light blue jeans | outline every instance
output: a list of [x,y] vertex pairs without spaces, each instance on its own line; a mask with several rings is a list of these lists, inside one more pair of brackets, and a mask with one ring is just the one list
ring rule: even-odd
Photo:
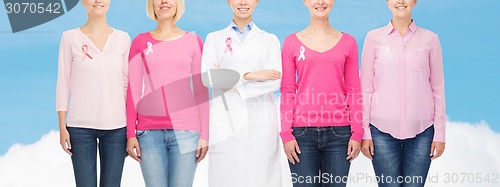
[[199,132],[186,130],[165,130],[138,130],[136,133],[141,151],[141,168],[144,180],[147,187],[191,187],[193,183],[195,173],[197,165],[195,152],[197,147],[200,134]]

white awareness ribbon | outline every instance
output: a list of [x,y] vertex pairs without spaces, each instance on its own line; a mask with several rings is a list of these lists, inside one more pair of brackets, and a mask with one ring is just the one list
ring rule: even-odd
[[151,42],[148,42],[147,45],[148,49],[146,53],[146,55],[149,55],[151,53],[152,55],[153,51],[153,46]]
[[298,61],[305,61],[306,57],[305,56],[305,48],[306,47],[302,46],[300,48],[300,55],[298,59]]

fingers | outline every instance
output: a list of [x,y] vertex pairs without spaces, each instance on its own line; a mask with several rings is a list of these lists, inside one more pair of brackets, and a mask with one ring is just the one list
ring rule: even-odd
[[294,150],[292,152],[292,156],[298,164],[300,161],[299,157],[298,159],[298,154],[301,154],[300,148],[299,147],[297,143],[296,143],[294,147]]
[[374,147],[373,143],[370,143],[369,147],[370,149],[371,156],[375,155],[374,154]]
[[201,152],[202,147],[200,146],[202,145],[198,144],[195,155],[197,156],[195,157],[199,157]]
[[71,144],[69,139],[63,139],[60,143],[62,147],[62,148],[65,152],[71,156],[72,156],[71,148]]
[[353,157],[350,161],[352,162],[353,161],[359,156],[360,150],[359,148],[358,150],[353,153],[354,156]]
[[290,151],[286,151],[286,155],[289,161],[294,165],[297,163],[301,162],[300,161],[297,154],[295,150],[288,150]]
[[370,153],[369,154],[369,150],[362,149],[361,151],[363,155],[367,158],[371,160],[373,160],[373,159]]
[[373,155],[370,147],[368,146],[364,147],[361,149],[362,154],[367,158],[371,160],[373,160],[372,154]]
[[436,154],[430,159],[432,160],[436,159],[442,156],[442,155],[444,151],[444,149],[437,149]]
[[432,158],[435,154],[435,144],[432,144],[431,147],[430,151],[430,155]]
[[352,159],[354,155],[353,151],[353,147],[351,143],[349,143],[348,146],[347,152],[347,156],[346,160],[351,161],[351,159]]
[[295,144],[295,149],[298,154],[301,154],[301,152],[300,148],[298,144]]
[[141,162],[139,154],[139,150],[137,153],[132,149],[133,150],[129,150],[127,151],[132,158],[138,162]]
[[287,159],[288,159],[290,163],[295,164],[294,158],[292,157],[291,152],[285,151],[285,153],[287,157]]
[[71,147],[71,143],[70,139],[67,139],[66,141],[67,147],[65,151],[71,156],[72,156],[71,148],[72,146]]
[[291,163],[295,165],[295,160],[298,164],[300,161],[296,152],[294,151],[293,150],[291,154],[294,160],[294,161]]
[[128,154],[135,160],[139,162],[141,162],[140,157],[140,148],[138,144],[137,145],[133,145],[128,147],[127,150]]
[[138,158],[136,159],[139,163],[141,160],[140,159],[141,155],[141,151],[139,145],[137,145],[135,149],[135,150],[137,154],[136,157]]
[[281,79],[282,75],[281,76],[281,72],[274,70],[263,70],[257,73],[261,75],[260,76],[261,78],[257,80],[259,81],[272,80],[276,80]]
[[197,163],[201,162],[205,157],[208,151],[208,147],[202,147],[200,146],[198,150],[196,151],[198,152],[202,152],[198,155],[200,156],[197,156],[198,158],[196,162]]
[[288,161],[294,165],[299,162],[300,162],[300,160],[298,156],[298,154],[301,154],[300,148],[295,140],[289,142],[284,145],[284,148]]
[[273,70],[272,70],[269,77],[273,79],[271,80],[277,80],[281,78],[282,76],[280,72]]
[[358,156],[360,151],[361,147],[360,143],[353,140],[350,140],[349,142],[347,154],[348,155],[346,159],[347,160],[351,162]]
[[444,146],[441,146],[433,145],[431,149],[431,160],[437,159],[437,158],[441,157],[444,151]]
[[361,151],[364,156],[371,160],[373,160],[374,150],[374,146],[372,141],[370,140],[363,140],[362,145]]

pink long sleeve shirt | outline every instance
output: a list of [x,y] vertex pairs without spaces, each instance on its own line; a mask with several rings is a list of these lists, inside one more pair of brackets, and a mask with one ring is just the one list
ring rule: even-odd
[[87,128],[103,130],[110,130],[125,127],[126,123],[125,107],[125,103],[127,80],[127,70],[128,56],[130,44],[130,38],[128,34],[122,31],[114,29],[112,33],[108,37],[104,47],[102,51],[96,46],[92,42],[86,35],[81,32],[80,28],[77,28],[63,32],[60,44],[58,64],[58,72],[56,96],[56,111],[68,111],[67,126],[72,127]]
[[419,27],[413,22],[409,27],[406,34],[402,37],[390,22],[387,26],[376,29],[368,33],[366,37],[362,55],[362,73],[361,79],[364,104],[363,110],[364,116],[363,122],[364,132],[363,139],[371,139],[371,134],[369,128],[370,123],[382,131],[390,134],[397,139],[405,139],[414,137],[432,125],[435,129],[434,141],[445,142],[445,126],[446,120],[443,63],[440,43],[437,35],[430,31]]
[[130,50],[129,63],[129,83],[127,99],[127,138],[135,137],[135,130],[141,130],[167,129],[180,130],[192,130],[201,132],[200,138],[204,140],[208,140],[209,107],[208,100],[208,89],[203,86],[200,74],[201,70],[201,65],[202,43],[200,37],[193,33],[186,32],[183,36],[178,39],[166,41],[160,41],[151,37],[150,33],[141,33],[134,39]]
[[324,52],[318,52],[310,49],[299,40],[295,33],[285,39],[282,52],[283,73],[281,89],[281,137],[284,143],[296,139],[292,134],[292,127],[312,127],[345,126],[350,125],[352,133],[351,140],[361,141],[363,130],[361,123],[362,118],[360,85],[358,65],[358,52],[356,42],[354,38],[348,34],[344,33],[338,43],[332,48]]

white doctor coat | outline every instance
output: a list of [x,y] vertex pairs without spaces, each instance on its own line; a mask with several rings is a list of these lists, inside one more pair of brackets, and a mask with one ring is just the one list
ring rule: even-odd
[[[278,121],[279,113],[277,98],[273,93],[279,89],[281,80],[267,81],[246,81],[242,78],[244,73],[270,69],[281,72],[281,60],[280,43],[277,37],[262,30],[255,26],[250,30],[244,42],[239,40],[234,30],[230,26],[225,29],[208,34],[204,46],[202,58],[202,72],[206,72],[212,69],[228,69],[236,71],[240,74],[240,79],[233,90],[224,93],[227,105],[227,111],[221,96],[211,99],[209,138],[210,143],[209,158],[209,183],[211,187],[280,187],[282,178],[280,161]],[[207,85],[215,91],[222,91],[215,85]]]

